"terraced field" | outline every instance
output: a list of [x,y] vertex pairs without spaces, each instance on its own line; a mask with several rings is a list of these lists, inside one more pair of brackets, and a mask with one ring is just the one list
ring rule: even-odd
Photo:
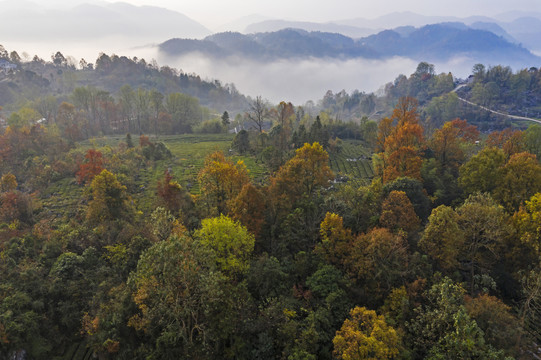
[[362,143],[358,141],[344,141],[342,144],[342,151],[338,153],[332,153],[330,156],[331,167],[334,173],[338,176],[346,176],[352,178],[363,179],[372,178],[374,174],[372,164],[372,155],[370,150]]
[[[157,140],[163,142],[172,153],[172,158],[155,162],[153,166],[141,170],[139,179],[134,179],[138,192],[132,195],[139,208],[144,211],[152,208],[155,195],[157,181],[162,178],[165,170],[169,169],[177,181],[191,193],[195,195],[199,193],[199,185],[197,181],[197,176],[203,166],[206,156],[215,151],[219,150],[228,156],[230,145],[234,136],[230,134],[210,134],[206,135],[192,135],[160,136]],[[66,178],[51,184],[41,197],[41,203],[46,211],[53,211],[59,216],[66,215],[71,216],[75,214],[77,205],[81,198],[84,188],[76,183],[75,178]],[[253,181],[260,184],[268,175],[267,170],[263,164],[259,163],[252,157],[240,156],[232,156],[233,161],[243,160]],[[90,148],[100,148],[106,146],[117,147],[120,142],[125,142],[125,136],[112,136],[88,140],[79,144],[83,151]],[[136,145],[138,141],[135,135],[132,139]],[[151,141],[156,140],[151,137]]]

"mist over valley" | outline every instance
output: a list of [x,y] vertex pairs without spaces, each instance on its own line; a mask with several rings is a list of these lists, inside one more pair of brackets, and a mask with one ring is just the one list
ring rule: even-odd
[[476,62],[488,65],[508,64],[515,70],[537,66],[541,62],[535,52],[520,46],[518,42],[535,50],[538,42],[534,41],[541,32],[541,14],[534,12],[502,13],[499,17],[473,16],[460,18],[455,16],[426,16],[408,12],[398,12],[370,19],[360,17],[326,22],[314,22],[271,19],[263,16],[247,16],[229,24],[227,28],[216,26],[222,31],[234,30],[240,33],[224,32],[213,34],[211,30],[177,11],[153,6],[136,6],[125,3],[82,2],[62,8],[22,1],[3,1],[0,14],[4,20],[0,25],[0,32],[11,34],[0,42],[6,49],[18,52],[24,60],[30,60],[35,54],[48,61],[58,50],[77,66],[82,57],[89,63],[93,63],[101,52],[156,61],[159,66],[171,66],[184,72],[197,74],[204,79],[234,84],[241,93],[252,96],[260,95],[273,102],[287,100],[300,104],[321,98],[327,90],[375,92],[400,74],[410,75],[420,61],[427,61],[435,65],[437,72],[451,73],[458,78],[467,77]]

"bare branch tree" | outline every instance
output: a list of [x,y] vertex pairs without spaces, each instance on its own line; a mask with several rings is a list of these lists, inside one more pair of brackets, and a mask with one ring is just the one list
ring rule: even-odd
[[269,111],[267,105],[267,101],[263,100],[261,96],[257,96],[255,100],[250,104],[250,111],[246,113],[247,118],[251,121],[255,123],[259,130],[259,132],[262,132],[262,128],[265,121],[268,116]]

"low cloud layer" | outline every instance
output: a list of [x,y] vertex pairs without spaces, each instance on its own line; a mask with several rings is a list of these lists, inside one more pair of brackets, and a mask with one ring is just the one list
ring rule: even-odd
[[[170,58],[163,55],[157,57],[159,63],[179,68],[188,73],[195,73],[206,79],[218,79],[223,83],[234,83],[241,93],[252,96],[260,95],[275,103],[284,100],[290,101],[296,104],[303,104],[309,100],[317,101],[323,97],[327,90],[338,92],[343,89],[350,92],[356,89],[365,92],[375,92],[387,83],[393,81],[400,73],[408,76],[415,71],[419,62],[408,58],[397,57],[385,60],[375,60],[357,59],[340,61],[333,59],[284,60],[268,63],[264,63],[232,57],[224,59],[216,60],[197,54],[193,54],[177,58]],[[443,64],[436,64],[436,71],[441,72],[451,72],[458,77],[467,77],[475,61],[465,58],[458,58]]]
[[303,104],[309,100],[319,100],[328,89],[336,92],[344,89],[349,92],[355,89],[368,92],[375,91],[387,82],[391,81],[400,73],[410,74],[416,68],[416,63],[410,59],[396,58],[384,61],[360,60],[348,60],[344,61],[317,59],[295,60],[282,60],[269,63],[264,63],[236,58],[231,58],[215,60],[195,54],[176,58],[158,57],[158,62],[179,68],[186,72],[199,74],[202,78],[218,79],[224,83],[234,83],[240,92],[252,96],[260,95],[275,103],[284,100],[290,101],[296,104]]

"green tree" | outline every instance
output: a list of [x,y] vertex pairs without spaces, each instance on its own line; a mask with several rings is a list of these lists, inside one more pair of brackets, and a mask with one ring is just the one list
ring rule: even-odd
[[447,272],[453,272],[459,267],[459,255],[464,247],[465,235],[463,230],[459,225],[459,216],[452,208],[442,205],[433,210],[429,218],[422,237],[419,241],[419,247],[424,251],[437,263],[439,268]]
[[415,309],[416,317],[408,324],[409,340],[413,346],[415,358],[442,359],[498,359],[503,358],[503,353],[495,351],[490,345],[486,344],[482,330],[477,326],[476,322],[469,317],[464,306],[464,289],[459,285],[455,284],[448,278],[443,278],[440,282],[436,283],[427,291],[425,303]]
[[230,117],[228,112],[226,111],[225,110],[221,117],[222,123],[224,126],[228,126],[230,123]]
[[505,154],[501,149],[495,148],[485,148],[478,153],[460,168],[459,184],[466,194],[472,194],[476,192],[491,192],[497,187],[501,174],[501,168],[505,163]]
[[136,270],[130,277],[129,284],[133,290],[133,299],[139,310],[129,321],[129,325],[141,333],[147,339],[141,347],[140,351],[147,356],[166,359],[190,358],[204,358],[212,355],[212,345],[218,335],[212,332],[214,317],[224,299],[224,294],[220,289],[224,279],[220,272],[211,272],[200,260],[195,244],[188,238],[174,238],[158,243],[142,254]]
[[487,194],[476,194],[469,197],[456,211],[459,216],[459,227],[463,230],[465,239],[464,244],[463,255],[470,273],[470,294],[474,293],[475,274],[490,271],[495,262],[500,258],[503,243],[507,236],[509,236],[508,217],[503,208],[499,205]]
[[240,154],[244,154],[249,151],[250,151],[250,147],[249,134],[246,130],[243,129],[237,133],[232,143],[231,147],[235,150]]
[[541,158],[541,125],[535,124],[528,127],[524,134],[524,144],[527,150],[528,151],[536,156],[538,159]]
[[525,152],[512,155],[507,163],[501,168],[500,175],[496,181],[497,185],[493,192],[494,198],[502,204],[510,212],[516,211],[523,203],[536,193],[541,191],[541,166],[534,155]]
[[164,96],[163,94],[155,89],[154,89],[149,92],[150,101],[151,105],[154,112],[154,131],[156,137],[158,134],[158,120],[160,112],[161,108],[162,110]]

